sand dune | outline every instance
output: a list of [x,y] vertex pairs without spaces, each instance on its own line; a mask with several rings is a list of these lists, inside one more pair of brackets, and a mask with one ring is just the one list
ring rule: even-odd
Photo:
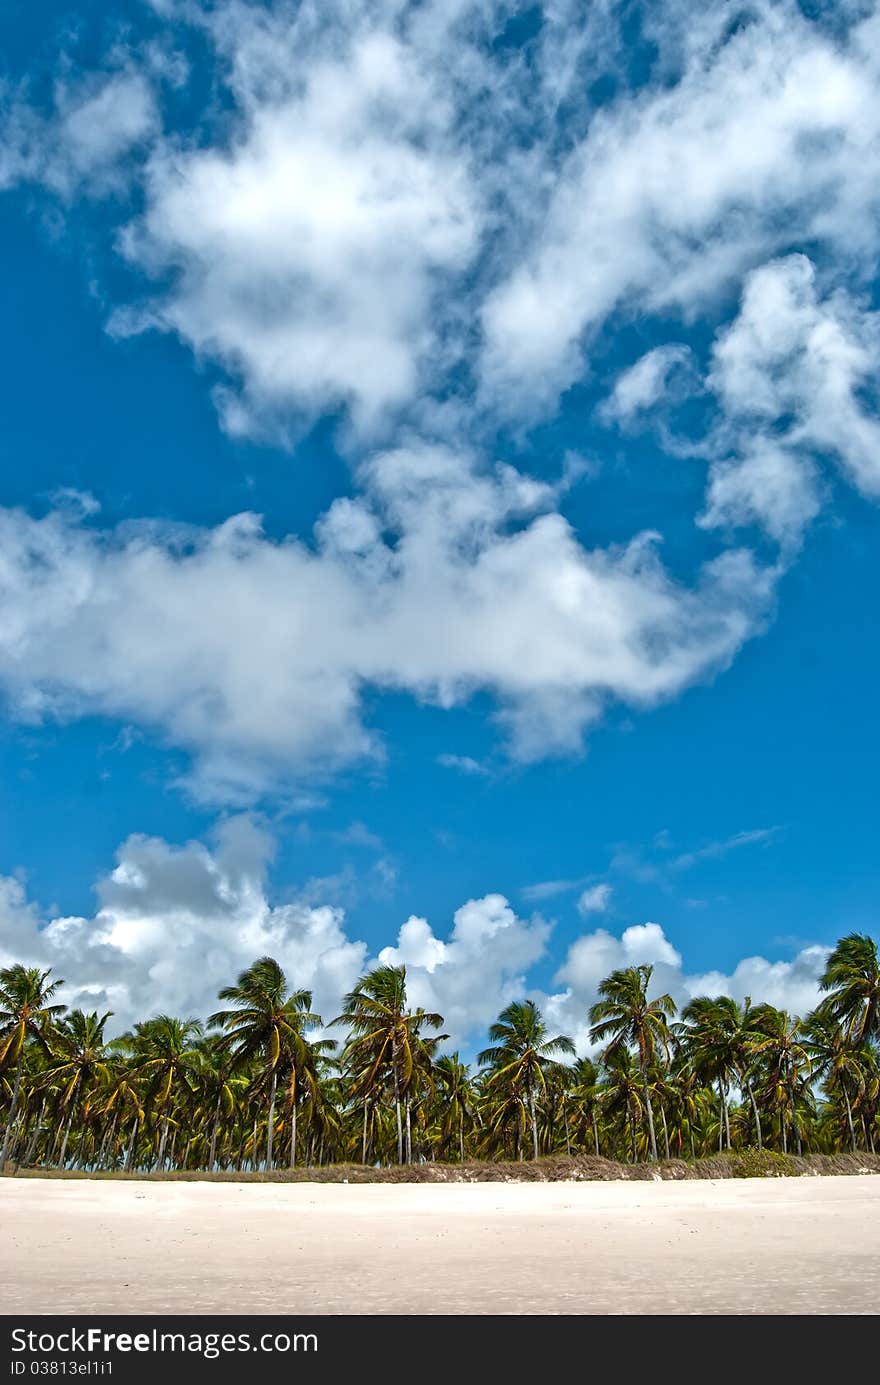
[[880,1177],[825,1178],[665,1183],[410,1185],[263,1185],[0,1179],[0,1275],[5,1312],[268,1313],[552,1314],[611,1313],[875,1313],[880,1311]]

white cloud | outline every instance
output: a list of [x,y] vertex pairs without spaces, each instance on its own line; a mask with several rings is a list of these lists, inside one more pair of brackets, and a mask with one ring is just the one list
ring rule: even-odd
[[[711,6],[711,23],[699,24],[664,82],[625,95],[594,114],[580,143],[562,163],[557,176],[538,185],[550,188],[545,217],[534,227],[530,248],[486,300],[483,314],[486,342],[482,373],[486,395],[511,410],[548,405],[582,373],[582,349],[592,333],[617,307],[647,313],[678,311],[688,317],[714,301],[746,271],[795,237],[829,244],[869,270],[876,252],[877,185],[870,172],[880,121],[876,92],[880,33],[876,25],[856,26],[849,40],[833,41],[791,5],[760,5],[722,35],[719,23],[727,9]],[[660,30],[671,16],[666,9],[655,23]]]
[[[308,417],[350,403],[357,423],[369,427],[389,408],[411,400],[427,360],[441,353],[442,277],[465,269],[478,244],[479,200],[464,155],[449,145],[449,106],[411,48],[389,33],[338,31],[333,53],[309,45],[301,25],[249,28],[240,11],[231,87],[239,112],[224,141],[206,148],[170,141],[155,148],[147,171],[145,212],[124,232],[123,249],[132,263],[173,280],[170,290],[140,311],[116,314],[116,332],[152,327],[176,332],[200,356],[215,358],[243,385],[243,393],[222,394],[226,426],[233,432],[260,430],[265,421],[298,412]],[[271,48],[278,68],[290,64],[286,81],[252,65]]]
[[470,756],[448,753],[443,753],[437,756],[437,763],[446,768],[454,769],[467,776],[486,776],[489,772],[485,765]]
[[579,878],[566,878],[541,881],[522,887],[520,893],[527,901],[537,903],[574,890],[583,884],[585,877]]
[[36,521],[17,511],[0,511],[0,682],[16,715],[30,720],[98,713],[153,728],[197,757],[196,788],[202,795],[239,799],[377,751],[359,712],[363,688],[398,689],[445,707],[465,702],[477,689],[494,695],[515,756],[525,760],[578,749],[584,731],[611,698],[648,707],[725,665],[755,629],[772,597],[775,573],[758,568],[746,551],[730,551],[704,568],[693,590],[677,585],[663,568],[650,535],[609,550],[585,550],[560,513],[540,513],[554,502],[554,491],[507,468],[485,469],[446,449],[415,444],[377,457],[362,471],[365,497],[335,502],[316,529],[317,549],[291,538],[278,543],[265,538],[254,515],[238,515],[212,531],[142,523],[102,532],[58,511]]
[[611,886],[606,883],[599,883],[584,890],[577,901],[578,912],[583,916],[595,912],[605,912],[609,905],[613,891]]
[[880,494],[880,422],[869,406],[877,402],[876,378],[880,364],[880,315],[863,309],[841,290],[821,296],[813,263],[800,254],[761,266],[746,278],[739,316],[716,340],[708,383],[723,405],[735,456],[717,461],[710,472],[707,509],[701,521],[705,526],[760,522],[777,538],[797,537],[819,508],[821,494],[812,457],[831,456],[858,490],[871,497]]
[[127,179],[122,163],[137,147],[144,147],[158,134],[160,119],[157,97],[149,78],[135,69],[95,74],[74,83],[57,82],[52,110],[46,115],[17,96],[7,99],[0,153],[0,187],[9,187],[20,182],[39,182],[66,199],[77,192],[104,193],[121,188]]
[[564,988],[550,995],[534,992],[552,1028],[571,1034],[580,1053],[593,1051],[589,1036],[588,1010],[598,997],[599,983],[615,969],[647,963],[654,967],[650,995],[669,993],[680,1008],[698,995],[729,995],[741,1003],[749,996],[755,1003],[764,1001],[802,1016],[817,1004],[820,998],[819,981],[829,949],[821,946],[806,946],[793,960],[772,962],[758,955],[741,960],[729,975],[717,970],[703,974],[686,972],[681,955],[667,938],[661,925],[651,922],[626,928],[619,938],[602,928],[578,938],[569,946],[565,960],[553,979]]
[[697,994],[750,995],[802,1014],[815,1003],[827,948],[807,947],[788,963],[749,956],[730,972],[689,973],[658,923],[628,927],[619,938],[602,928],[573,940],[553,980],[563,988],[548,996],[532,987],[529,972],[546,958],[552,926],[539,915],[519,918],[503,895],[493,893],[467,902],[456,911],[447,938],[436,934],[426,918],[411,916],[400,928],[395,942],[372,953],[365,942],[349,936],[344,909],[316,901],[272,904],[266,877],[274,843],[264,829],[246,814],[221,822],[210,848],[197,841],[176,847],[159,838],[132,835],[118,849],[115,868],[97,882],[98,909],[93,917],[42,918],[18,879],[0,876],[0,966],[19,961],[51,967],[66,982],[61,997],[67,1004],[114,1011],[113,1032],[159,1011],[204,1017],[216,1008],[217,991],[260,955],[276,956],[293,986],[312,989],[315,1007],[328,1023],[340,1012],[344,995],[366,969],[376,964],[406,965],[410,1003],[443,1014],[450,1046],[479,1046],[487,1027],[510,1000],[531,993],[544,1008],[549,1025],[574,1036],[581,1051],[589,1049],[587,1014],[601,980],[617,967],[650,963],[655,966],[654,991],[669,990],[680,1005]]
[[49,965],[66,981],[63,997],[68,1004],[113,1009],[115,1031],[158,1011],[203,1017],[215,1008],[217,991],[260,955],[275,955],[296,985],[313,989],[316,1008],[329,1020],[367,961],[367,945],[345,935],[343,910],[325,905],[288,904],[272,907],[266,898],[265,873],[272,842],[250,819],[238,817],[220,826],[214,851],[195,841],[178,848],[156,838],[133,835],[118,849],[116,867],[97,883],[99,909],[93,918],[59,917],[41,927],[36,912],[26,905],[19,883],[6,880],[0,893],[0,957],[5,965],[18,959]]
[[471,900],[456,911],[448,942],[437,938],[426,919],[412,917],[401,927],[396,945],[381,949],[378,961],[393,965],[406,964],[408,994],[413,1004],[442,1014],[454,1044],[478,1040],[486,1027],[510,1001],[524,994],[527,970],[544,955],[551,927],[537,914],[527,921],[516,916],[504,895],[490,894],[481,899]]
[[682,369],[691,363],[692,353],[686,345],[672,343],[652,349],[617,377],[611,396],[600,408],[600,415],[605,421],[627,424],[665,398],[670,390],[672,373],[681,375]]
[[710,842],[702,847],[681,854],[672,861],[672,868],[678,870],[687,870],[702,861],[722,858],[732,851],[751,846],[767,847],[777,841],[782,830],[778,825],[768,828],[742,830],[722,840]]

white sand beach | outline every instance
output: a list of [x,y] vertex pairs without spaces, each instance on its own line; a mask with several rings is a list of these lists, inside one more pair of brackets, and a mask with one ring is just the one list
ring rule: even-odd
[[24,1179],[0,1179],[0,1279],[5,1313],[355,1313],[460,1314],[783,1313],[868,1314],[880,1312],[880,1176],[764,1180],[452,1185],[370,1185],[167,1183]]

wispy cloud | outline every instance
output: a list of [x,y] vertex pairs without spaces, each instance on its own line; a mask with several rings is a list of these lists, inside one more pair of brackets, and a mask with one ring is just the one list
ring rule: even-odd
[[468,776],[489,776],[490,772],[486,765],[470,756],[451,753],[444,753],[437,756],[437,763],[446,768],[453,769]]
[[608,883],[602,882],[586,889],[580,896],[577,903],[578,912],[583,916],[596,912],[606,912],[613,893],[612,887]]
[[550,899],[582,888],[590,878],[588,875],[575,878],[555,879],[538,882],[522,887],[519,893],[526,901],[535,903]]
[[743,847],[756,845],[767,846],[777,840],[783,829],[779,825],[768,828],[741,831],[725,839],[709,843],[694,851],[682,853],[671,862],[671,868],[680,871],[689,869],[702,861],[722,858],[730,853]]
[[335,840],[340,844],[378,851],[384,851],[384,844],[382,838],[373,832],[362,821],[354,821],[346,828],[333,834]]

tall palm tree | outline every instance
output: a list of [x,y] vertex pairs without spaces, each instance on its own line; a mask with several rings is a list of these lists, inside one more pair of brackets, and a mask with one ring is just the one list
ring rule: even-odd
[[342,1013],[332,1024],[346,1024],[351,1034],[344,1055],[353,1073],[352,1095],[367,1100],[380,1088],[386,1075],[390,1075],[393,1090],[397,1135],[397,1160],[401,1165],[404,1161],[403,1107],[405,1102],[408,1118],[413,1080],[418,1067],[422,1029],[439,1029],[443,1022],[441,1015],[418,1009],[410,1012],[407,1003],[405,966],[384,965],[376,968],[360,979],[353,991],[346,996]]
[[144,1080],[145,1088],[145,1106],[162,1116],[156,1158],[159,1169],[164,1165],[172,1110],[176,1099],[184,1090],[188,1092],[195,1081],[199,1062],[198,1041],[203,1033],[201,1023],[194,1019],[183,1020],[163,1014],[135,1025],[129,1040],[133,1071]]
[[433,1066],[442,1102],[441,1130],[446,1141],[454,1130],[457,1137],[460,1164],[465,1161],[465,1125],[472,1126],[474,1119],[474,1097],[473,1086],[467,1065],[461,1062],[458,1052],[438,1058]]
[[55,1018],[63,1012],[63,1005],[51,1003],[53,996],[63,981],[59,979],[50,981],[51,969],[42,971],[38,968],[16,964],[0,971],[0,1070],[14,1064],[15,1075],[0,1155],[1,1172],[11,1147],[16,1118],[18,1111],[26,1041],[31,1038],[48,1053],[47,1032]]
[[755,1015],[748,997],[742,1006],[729,996],[696,997],[681,1011],[681,1023],[676,1026],[676,1032],[696,1073],[708,1081],[716,1081],[719,1089],[719,1149],[726,1137],[727,1149],[731,1148],[728,1094],[732,1084],[736,1082],[748,1099],[752,1113],[758,1147],[762,1148],[762,1131],[759,1111],[752,1087],[750,1075],[757,1036]]
[[859,1100],[868,1085],[864,1049],[849,1042],[847,1029],[843,1029],[836,1023],[827,1007],[821,1005],[805,1022],[805,1046],[812,1064],[813,1074],[822,1079],[829,1097],[837,1096],[842,1098],[851,1148],[854,1153],[858,1149],[852,1105]]
[[550,1039],[540,1011],[532,1000],[509,1004],[488,1031],[493,1044],[479,1054],[477,1062],[492,1069],[487,1087],[507,1087],[514,1093],[522,1093],[530,1116],[534,1160],[539,1157],[536,1094],[546,1088],[545,1067],[558,1053],[574,1055],[575,1049],[571,1039],[563,1034]]
[[783,1152],[788,1150],[787,1128],[789,1124],[794,1136],[797,1154],[802,1154],[802,1132],[798,1114],[798,1095],[805,1092],[805,1084],[813,1072],[805,1041],[806,1037],[802,1021],[766,1003],[756,1007],[754,1013],[756,1037],[754,1044],[754,1052],[766,1066],[765,1093],[772,1106],[780,1112]]
[[225,1032],[225,1042],[241,1064],[260,1056],[269,1086],[269,1096],[266,1149],[266,1167],[271,1170],[273,1166],[276,1097],[279,1064],[284,1053],[296,1061],[305,1062],[304,1031],[322,1025],[321,1016],[311,1013],[312,993],[305,988],[288,994],[286,977],[279,963],[267,955],[259,959],[240,974],[235,985],[227,987],[219,992],[219,999],[232,1002],[233,1008],[216,1012],[209,1017],[209,1025],[222,1027]]
[[107,1012],[99,1017],[96,1012],[87,1013],[75,1008],[65,1016],[55,1029],[51,1045],[52,1055],[42,1085],[60,1085],[58,1112],[64,1121],[58,1165],[63,1168],[73,1120],[77,1110],[77,1101],[81,1102],[95,1083],[109,1084],[111,1072],[104,1032],[105,1025],[113,1012]]
[[867,935],[854,933],[840,939],[828,957],[820,985],[828,994],[825,1003],[833,1019],[846,1029],[848,1039],[853,1045],[880,1039],[880,963],[876,941]]
[[656,1161],[658,1156],[649,1081],[649,1071],[660,1057],[667,1058],[671,1037],[667,1018],[675,1013],[674,1001],[667,993],[649,1001],[647,994],[653,973],[653,966],[643,965],[616,970],[599,985],[600,1000],[590,1008],[591,1042],[610,1040],[605,1051],[607,1058],[622,1048],[635,1049],[641,1076],[652,1160]]

